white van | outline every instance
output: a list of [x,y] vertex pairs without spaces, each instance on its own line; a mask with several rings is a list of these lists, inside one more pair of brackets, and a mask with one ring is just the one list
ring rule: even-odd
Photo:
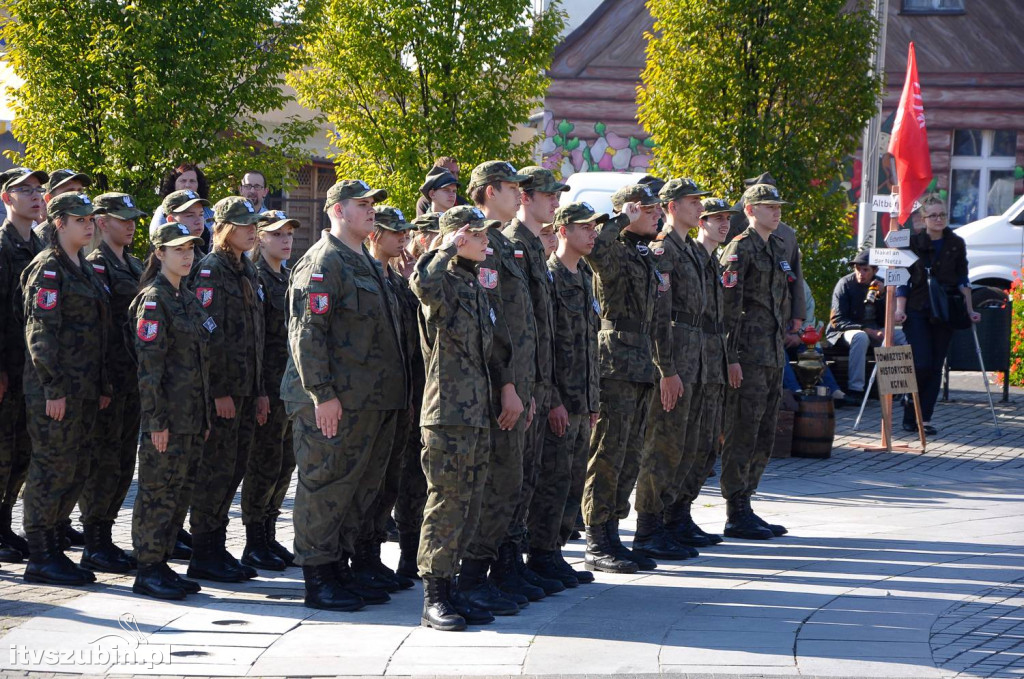
[[969,269],[969,278],[972,283],[1008,289],[1013,278],[1013,272],[1020,274],[1024,258],[1024,196],[1021,196],[1003,215],[993,215],[959,227],[954,231],[966,241]]
[[571,189],[560,194],[559,202],[562,207],[573,202],[588,202],[597,213],[605,213],[612,214],[611,196],[622,187],[639,182],[648,173],[628,172],[577,172],[563,180]]

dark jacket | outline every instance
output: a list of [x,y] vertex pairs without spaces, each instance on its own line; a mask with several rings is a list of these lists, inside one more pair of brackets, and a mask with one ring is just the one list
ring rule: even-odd
[[536,321],[537,337],[536,361],[537,365],[535,393],[538,406],[549,404],[552,387],[552,354],[553,350],[552,307],[552,275],[548,268],[543,245],[539,237],[533,234],[528,227],[517,219],[513,219],[503,232],[515,245],[514,256],[527,278],[529,289],[533,299],[533,309]]
[[283,265],[280,273],[274,272],[262,258],[256,265],[257,273],[265,294],[263,305],[263,311],[265,334],[263,358],[263,382],[265,394],[276,400],[279,396],[281,380],[283,376],[288,356],[288,341],[286,303],[290,271]]
[[24,319],[21,312],[23,300],[21,295],[20,282],[21,274],[37,254],[44,249],[44,244],[32,231],[27,241],[21,238],[13,224],[6,220],[0,230],[0,372],[6,372],[12,383],[20,385],[25,359]]
[[857,283],[855,273],[850,273],[839,280],[833,290],[829,324],[826,330],[826,338],[834,345],[838,343],[845,331],[861,329],[865,327],[876,329],[884,327],[885,317],[885,294],[884,282],[877,276],[873,279],[878,282],[879,293],[874,304],[876,320],[865,326],[865,308],[869,285]]
[[134,347],[128,339],[132,336],[125,331],[129,323],[128,310],[131,303],[138,293],[139,283],[144,267],[138,259],[125,252],[123,264],[105,242],[101,242],[99,247],[87,256],[87,260],[92,264],[97,277],[106,287],[109,292],[111,313],[110,317],[108,351],[108,363],[111,382],[120,391],[133,391],[137,385]]
[[906,307],[907,311],[921,311],[930,309],[926,269],[930,267],[932,276],[944,287],[952,289],[962,285],[968,285],[968,266],[965,241],[948,227],[943,230],[943,246],[938,256],[935,255],[933,242],[925,231],[911,236],[910,247],[911,251],[918,256],[918,260],[910,267],[911,278],[906,294],[907,300]]
[[584,260],[579,261],[576,274],[568,270],[558,258],[556,254],[552,254],[546,265],[553,276],[554,306],[553,310],[554,354],[554,388],[550,408],[563,405],[569,414],[577,415],[598,412],[600,375],[598,359],[598,334],[600,326],[599,307],[593,295],[593,274]]

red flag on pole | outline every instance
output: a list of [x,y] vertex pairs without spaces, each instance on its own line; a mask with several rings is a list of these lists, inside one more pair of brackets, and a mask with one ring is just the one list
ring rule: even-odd
[[920,197],[931,181],[932,175],[923,104],[917,70],[914,45],[910,42],[905,84],[896,114],[888,150],[895,160],[899,190],[899,223],[903,224],[909,219],[915,201]]

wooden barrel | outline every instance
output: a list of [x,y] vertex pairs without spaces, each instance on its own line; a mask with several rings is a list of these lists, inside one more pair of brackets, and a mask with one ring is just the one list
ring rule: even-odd
[[813,395],[801,397],[800,408],[795,417],[792,447],[792,455],[796,457],[817,458],[830,458],[835,434],[835,420],[834,405],[831,398]]

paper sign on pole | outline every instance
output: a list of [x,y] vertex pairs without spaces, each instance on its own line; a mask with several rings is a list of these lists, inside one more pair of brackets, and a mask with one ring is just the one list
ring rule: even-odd
[[910,272],[904,268],[891,267],[886,270],[885,277],[885,286],[904,286],[909,284],[910,280]]
[[914,367],[912,348],[908,345],[891,347],[879,347],[874,349],[874,355],[877,367],[876,377],[879,394],[883,395],[916,394],[918,389]]
[[[890,194],[879,194],[872,197],[872,211],[874,212],[889,213],[894,211],[894,196]],[[920,203],[915,201],[913,208],[913,210],[919,209]]]
[[910,251],[891,248],[871,248],[869,252],[869,263],[874,266],[901,267],[908,267],[917,261],[918,257]]
[[906,248],[910,246],[911,229],[902,229],[898,230],[890,230],[885,237],[885,242],[888,248]]

